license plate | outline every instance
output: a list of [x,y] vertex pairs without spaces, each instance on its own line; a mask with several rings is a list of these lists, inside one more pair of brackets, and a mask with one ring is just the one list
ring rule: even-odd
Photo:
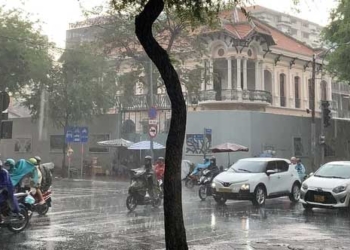
[[324,202],[325,200],[325,196],[319,195],[314,195],[314,201],[317,202]]
[[232,190],[228,188],[219,188],[219,192],[230,193],[232,192]]

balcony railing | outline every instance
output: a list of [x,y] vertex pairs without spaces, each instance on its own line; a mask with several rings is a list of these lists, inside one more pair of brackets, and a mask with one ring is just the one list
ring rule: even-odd
[[202,91],[200,95],[200,100],[201,102],[208,101],[239,101],[241,96],[241,101],[250,101],[252,102],[257,101],[269,103],[271,104],[272,102],[272,97],[270,92],[257,90],[244,90],[240,91],[238,90],[233,89],[229,90],[223,90],[219,91],[211,90]]
[[295,99],[295,108],[299,108],[297,109],[301,108],[301,99]]
[[[144,110],[148,110],[150,107],[150,95],[136,95],[130,96],[119,95],[117,98],[116,102],[116,106],[122,109],[123,110],[135,111]],[[154,94],[153,97],[153,106],[157,107],[157,109],[164,110],[166,110],[171,109],[171,105],[170,100],[167,94]],[[186,104],[187,104],[187,94],[183,93]]]

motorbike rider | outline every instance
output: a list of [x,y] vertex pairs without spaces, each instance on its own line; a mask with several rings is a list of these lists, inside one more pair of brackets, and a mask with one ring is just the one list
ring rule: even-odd
[[36,193],[39,199],[40,200],[39,205],[41,205],[45,204],[45,201],[42,194],[41,189],[42,178],[42,174],[40,170],[40,168],[41,158],[39,156],[35,156],[34,158],[36,161],[34,163],[36,170],[35,170],[37,173],[38,179],[36,183],[34,183],[34,187],[36,188]]
[[15,167],[15,163],[16,163],[14,159],[8,158],[10,159],[8,159],[4,162],[3,166],[9,173],[10,174],[14,171]]
[[144,167],[146,171],[145,175],[146,177],[147,186],[148,192],[151,198],[154,198],[154,195],[153,188],[156,182],[155,177],[155,175],[152,168],[152,157],[150,156],[146,156],[144,160]]
[[199,172],[204,169],[208,168],[210,165],[210,160],[207,158],[205,158],[203,162],[203,164],[197,164],[196,166],[190,175],[192,177],[198,175]]
[[164,175],[165,167],[165,161],[163,157],[159,157],[157,161],[157,165],[156,163],[154,170],[157,178],[157,180],[159,180],[163,179]]
[[[3,165],[0,159],[0,205],[4,203],[5,202],[7,202],[9,207],[11,210],[11,215],[9,216],[17,218],[21,216],[19,213],[20,209],[19,208],[18,202],[14,195],[14,188],[11,181],[10,176],[8,172],[3,166]],[[0,215],[0,224],[2,220],[1,216]]]
[[216,164],[216,159],[213,155],[210,159],[210,164],[208,168],[212,173],[211,177],[211,181],[220,173],[220,169],[219,168]]

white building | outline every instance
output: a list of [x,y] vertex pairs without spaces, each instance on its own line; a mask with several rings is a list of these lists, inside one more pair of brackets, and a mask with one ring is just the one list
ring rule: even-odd
[[306,43],[310,46],[316,48],[321,46],[320,35],[321,29],[322,31],[322,26],[307,20],[302,19],[280,12],[257,5],[248,7],[248,11],[254,16],[260,20],[299,40]]

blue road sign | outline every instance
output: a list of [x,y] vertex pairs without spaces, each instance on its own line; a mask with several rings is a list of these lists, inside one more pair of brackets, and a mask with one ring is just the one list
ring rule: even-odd
[[209,129],[205,128],[205,134],[207,135],[211,135],[212,133],[212,129]]
[[74,141],[73,138],[73,129],[75,128],[71,127],[66,127],[65,130],[65,142],[68,143],[72,143]]
[[88,141],[88,127],[81,127],[80,134],[82,144],[83,143],[87,143]]
[[68,143],[84,143],[88,142],[88,128],[86,127],[69,127],[65,129],[65,142]]
[[149,119],[156,119],[157,117],[157,109],[155,107],[151,107],[148,112]]
[[80,129],[79,127],[74,127],[73,132],[73,142],[79,143],[80,141],[81,143],[81,138]]

